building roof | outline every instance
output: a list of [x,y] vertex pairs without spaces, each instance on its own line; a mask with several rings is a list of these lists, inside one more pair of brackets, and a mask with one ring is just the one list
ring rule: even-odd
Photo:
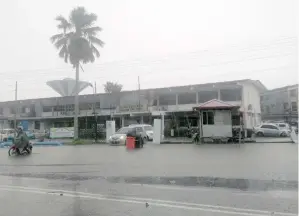
[[236,106],[225,102],[217,99],[213,99],[213,100],[208,101],[202,104],[197,107],[195,107],[195,110],[201,110],[206,109],[204,110],[211,109],[230,109],[237,108],[240,106]]
[[[266,88],[260,81],[256,80],[246,79],[242,79],[244,80],[239,80],[219,82],[200,84],[180,86],[176,86],[160,88],[142,89],[140,91],[141,96],[143,96],[149,93],[153,95],[162,95],[164,94],[193,92],[209,90],[212,88],[225,88],[228,86],[241,86],[242,83],[249,83],[253,85],[261,92],[263,92],[267,90]],[[68,96],[64,97],[56,97],[40,98],[20,100],[24,103],[34,103],[34,101],[38,101],[53,100],[62,99],[73,98],[73,96]],[[96,94],[90,94],[82,95],[78,96],[81,98],[86,97],[94,98],[93,97],[103,98],[101,97],[106,96],[110,97],[114,95],[110,93],[98,93]],[[137,95],[138,90],[124,90],[119,93],[120,95],[124,95],[134,93],[134,91]],[[13,104],[16,102],[14,101],[8,101],[4,102],[0,102],[1,103],[6,103],[8,102]]]
[[297,88],[298,90],[298,84],[293,84],[295,85],[290,85],[277,88],[269,90],[266,91],[261,94],[263,95],[272,94],[274,93],[287,91],[291,89],[295,89]]

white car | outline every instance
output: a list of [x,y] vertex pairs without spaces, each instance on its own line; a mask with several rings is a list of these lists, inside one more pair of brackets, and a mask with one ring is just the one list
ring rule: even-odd
[[285,131],[280,130],[278,126],[275,124],[268,123],[264,123],[259,126],[254,128],[255,134],[258,136],[267,136],[271,137],[278,136],[286,136],[289,134]]
[[152,125],[146,124],[131,124],[133,125],[129,125],[129,127],[141,127],[143,132],[144,132],[146,137],[145,137],[148,141],[152,141],[153,139],[153,129]]
[[5,142],[6,141],[9,139],[13,138],[14,136],[14,129],[4,129],[0,131],[0,140]]

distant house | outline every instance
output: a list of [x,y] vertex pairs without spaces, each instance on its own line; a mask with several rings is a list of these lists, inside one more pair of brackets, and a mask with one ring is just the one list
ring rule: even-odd
[[296,85],[292,85],[274,89],[267,91],[261,94],[261,104],[262,118],[263,120],[290,121],[297,121],[298,119],[298,84]]

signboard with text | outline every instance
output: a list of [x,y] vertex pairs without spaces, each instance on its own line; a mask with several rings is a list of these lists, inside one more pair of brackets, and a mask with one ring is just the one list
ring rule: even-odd
[[128,105],[120,106],[119,110],[121,111],[119,112],[133,112],[144,111],[144,110],[146,107],[141,104],[140,103],[140,107],[139,104],[136,105]]
[[50,137],[53,138],[73,138],[74,136],[74,127],[65,127],[61,128],[51,128],[50,131]]

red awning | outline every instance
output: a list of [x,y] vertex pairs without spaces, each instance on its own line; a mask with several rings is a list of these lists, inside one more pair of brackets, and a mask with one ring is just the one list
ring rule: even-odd
[[239,106],[233,105],[222,101],[217,99],[213,99],[213,100],[208,101],[202,104],[197,107],[194,107],[193,110],[202,110],[206,109],[204,110],[211,109],[228,109],[239,108]]

